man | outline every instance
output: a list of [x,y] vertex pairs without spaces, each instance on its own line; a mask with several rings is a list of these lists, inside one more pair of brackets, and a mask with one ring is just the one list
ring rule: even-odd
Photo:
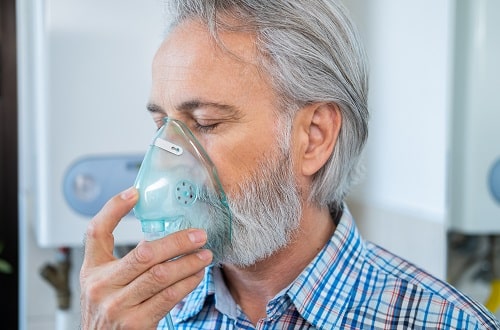
[[143,329],[166,328],[164,316],[170,312],[178,329],[246,329],[261,328],[284,329],[389,329],[418,328],[489,329],[500,328],[499,322],[482,307],[446,284],[384,250],[361,239],[343,200],[355,175],[357,162],[367,136],[367,71],[364,53],[354,29],[341,6],[333,0],[219,0],[171,0],[174,19],[169,33],[156,54],[153,65],[153,87],[148,108],[160,127],[165,116],[181,120],[191,129],[212,159],[228,197],[234,221],[232,241],[221,260],[213,260],[212,252],[202,248],[208,240],[204,231],[193,229],[178,232],[154,242],[142,242],[126,256],[119,260],[113,257],[113,229],[138,200],[137,191],[130,189],[113,198],[92,221],[87,232],[85,260],[81,272],[83,329]]

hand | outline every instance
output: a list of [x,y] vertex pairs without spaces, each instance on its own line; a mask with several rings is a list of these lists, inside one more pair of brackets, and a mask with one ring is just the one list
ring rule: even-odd
[[80,274],[82,321],[82,329],[155,329],[158,323],[177,303],[200,283],[204,275],[204,269],[212,260],[211,251],[199,249],[206,243],[206,232],[196,229],[189,229],[172,234],[164,238],[150,242],[143,241],[123,258],[118,259],[113,256],[114,240],[112,233],[122,217],[130,211],[137,201],[138,197],[137,189],[131,188],[121,194],[113,197],[91,221],[86,232],[85,256]]

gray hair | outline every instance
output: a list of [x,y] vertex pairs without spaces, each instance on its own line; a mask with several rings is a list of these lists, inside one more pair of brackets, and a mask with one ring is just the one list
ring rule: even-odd
[[305,105],[317,102],[325,102],[335,104],[339,107],[342,115],[342,123],[339,136],[334,150],[327,162],[314,176],[309,201],[321,206],[328,206],[332,209],[340,208],[344,198],[357,174],[358,163],[368,134],[368,74],[366,56],[356,30],[343,6],[334,0],[169,0],[174,26],[187,19],[200,19],[206,24],[214,39],[218,41],[217,30],[254,32],[263,68],[270,78],[276,93],[280,98],[280,107],[291,128],[291,121],[297,111]]

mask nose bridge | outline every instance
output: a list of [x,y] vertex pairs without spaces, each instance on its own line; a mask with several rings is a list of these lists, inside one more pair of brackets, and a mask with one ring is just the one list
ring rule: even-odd
[[161,149],[163,150],[171,153],[178,156],[183,155],[184,151],[182,147],[160,137],[156,137],[153,143],[156,147],[162,148]]

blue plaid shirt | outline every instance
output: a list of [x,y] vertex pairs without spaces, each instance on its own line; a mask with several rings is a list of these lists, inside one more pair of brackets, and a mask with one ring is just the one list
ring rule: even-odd
[[[234,301],[225,285],[219,268],[208,267],[204,281],[171,311],[177,329],[489,329],[500,329],[500,323],[483,306],[467,297],[452,287],[404,260],[377,246],[362,239],[350,214],[346,208],[330,241],[307,267],[303,271],[298,278],[269,302],[267,306],[267,316],[259,321],[256,326],[252,325],[241,309]],[[168,329],[163,319],[157,329]]]

